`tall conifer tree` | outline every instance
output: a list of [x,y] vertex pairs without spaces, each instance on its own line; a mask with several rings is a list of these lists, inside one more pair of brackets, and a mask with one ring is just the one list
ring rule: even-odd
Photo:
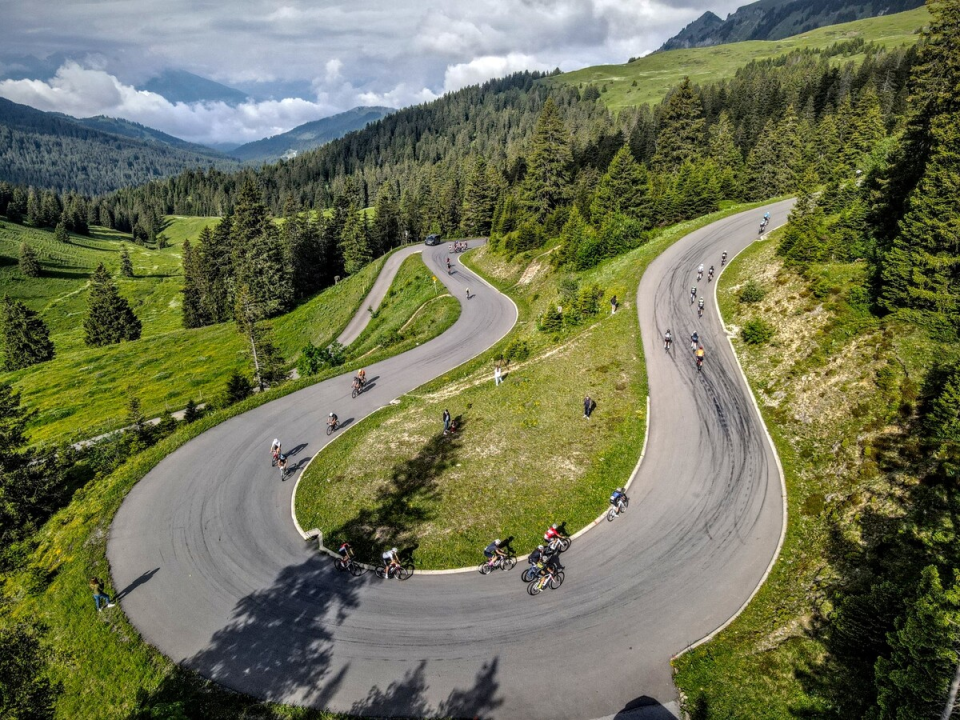
[[629,147],[624,145],[615,155],[599,183],[591,209],[591,218],[599,225],[608,214],[620,213],[634,219],[644,219],[649,215],[648,190],[648,180],[646,168],[635,161]]
[[541,221],[566,199],[570,178],[570,171],[572,160],[569,135],[555,103],[552,97],[548,97],[538,119],[527,160],[527,172],[524,180],[523,197],[526,205],[536,219]]
[[689,78],[683,80],[678,88],[667,98],[660,123],[656,143],[656,153],[653,159],[654,166],[659,170],[667,172],[675,172],[686,161],[694,160],[702,156],[706,144],[704,111],[701,100],[694,90]]
[[56,353],[49,336],[49,330],[37,313],[29,309],[22,303],[5,295],[2,302],[0,321],[0,367],[7,371],[13,371],[52,359]]
[[35,278],[39,277],[41,273],[41,267],[35,250],[28,244],[24,242],[20,244],[19,257],[19,271],[24,277]]
[[140,336],[142,327],[129,304],[119,293],[109,273],[101,262],[92,277],[88,303],[88,314],[84,321],[85,341],[88,346],[100,346],[117,343],[126,340],[137,340]]

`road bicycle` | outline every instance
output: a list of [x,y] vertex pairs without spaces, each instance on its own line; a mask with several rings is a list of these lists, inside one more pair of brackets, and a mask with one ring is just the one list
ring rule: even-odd
[[353,383],[351,397],[355,399],[358,395],[363,393],[367,388],[366,382],[359,381],[355,379]]
[[328,436],[332,434],[335,430],[339,429],[340,425],[338,420],[333,423],[327,423],[326,432]]
[[702,318],[704,313],[704,306],[705,305],[702,304],[698,305],[698,318]]
[[669,351],[672,344],[672,337],[665,336],[664,339],[664,349],[668,351]]
[[526,583],[529,583],[538,577],[540,572],[540,567],[535,563],[531,563],[527,569],[525,569],[521,575],[521,580]]
[[626,510],[629,503],[629,498],[623,495],[618,501],[616,506],[610,508],[607,514],[607,520],[611,522]]
[[553,574],[547,573],[537,578],[528,584],[527,591],[531,596],[537,595],[548,587],[552,589],[558,589],[562,584],[564,579],[564,575],[563,571],[558,571]]
[[563,553],[568,550],[571,544],[571,538],[564,536],[562,537],[558,537],[550,540],[547,546],[548,554],[553,554],[557,552]]
[[701,356],[697,356],[696,361],[697,368],[697,372],[700,373],[702,369],[704,358]]
[[365,569],[351,557],[346,558],[338,557],[334,560],[335,568],[340,572],[348,572],[355,577],[362,575],[365,571]]
[[402,581],[407,579],[413,575],[413,567],[410,563],[406,565],[392,566],[388,573],[388,566],[378,566],[375,571],[378,577],[382,579],[388,579],[395,578]]
[[488,561],[482,562],[478,568],[481,575],[486,575],[496,569],[505,570],[510,570],[514,568],[517,563],[517,559],[515,555],[509,554],[505,556],[496,556],[492,563]]

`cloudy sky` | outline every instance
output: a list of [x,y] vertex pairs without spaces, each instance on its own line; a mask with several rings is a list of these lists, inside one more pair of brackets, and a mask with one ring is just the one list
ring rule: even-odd
[[[0,96],[44,110],[54,110],[81,117],[101,114],[129,119],[198,143],[245,142],[286,131],[297,125],[360,105],[404,106],[431,100],[443,93],[519,70],[571,70],[594,64],[619,63],[651,51],[709,8],[723,17],[745,2],[725,0],[312,0],[233,0],[228,2],[173,0],[35,0],[3,3],[3,27],[0,31],[0,79]],[[234,108],[219,102],[177,104],[136,88],[158,72],[170,68],[189,71],[250,93],[252,99]],[[17,56],[56,57],[55,70],[22,78],[24,64]]]

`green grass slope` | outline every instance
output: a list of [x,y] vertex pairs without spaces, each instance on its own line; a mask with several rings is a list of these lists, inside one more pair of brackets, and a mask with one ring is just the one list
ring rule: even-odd
[[[670,89],[677,86],[684,77],[689,76],[693,82],[702,84],[733,76],[739,68],[752,61],[780,56],[794,50],[826,48],[838,42],[860,38],[887,47],[914,44],[918,38],[917,31],[929,21],[929,13],[924,7],[911,11],[830,26],[776,41],[751,41],[718,46],[655,53],[626,64],[594,66],[546,79],[544,82],[578,86],[592,83],[608,89],[601,94],[601,100],[612,110],[659,102]],[[857,55],[843,60],[858,60]]]
[[[183,408],[188,400],[208,401],[220,392],[232,370],[244,368],[248,362],[244,343],[231,323],[190,330],[181,328],[180,299],[180,254],[184,238],[194,238],[204,226],[217,220],[209,218],[172,218],[165,232],[171,246],[159,251],[138,247],[121,234],[95,229],[91,237],[72,236],[70,244],[56,243],[51,233],[5,223],[0,228],[0,287],[38,312],[48,324],[58,353],[55,360],[15,372],[0,374],[0,380],[11,383],[22,392],[24,404],[38,412],[29,427],[32,442],[72,440],[88,437],[123,426],[127,399],[134,389],[148,417]],[[307,342],[329,344],[356,311],[382,264],[382,259],[274,321],[275,341],[286,359],[292,360]],[[117,280],[121,294],[129,299],[143,324],[143,335],[138,341],[101,348],[87,348],[83,343],[82,321],[86,313],[88,277],[100,261],[116,273],[122,243],[129,249],[137,277]],[[16,266],[20,243],[26,241],[38,251],[44,274],[38,279],[22,278]]]

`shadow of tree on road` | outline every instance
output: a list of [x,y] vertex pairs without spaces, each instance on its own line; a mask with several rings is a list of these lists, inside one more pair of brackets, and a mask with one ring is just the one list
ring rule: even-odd
[[[336,572],[329,557],[316,556],[282,570],[271,588],[251,593],[238,602],[227,625],[215,633],[205,648],[174,668],[157,687],[138,691],[135,708],[127,717],[137,720],[160,717],[180,717],[222,720],[237,718],[289,718],[289,714],[267,702],[297,703],[315,708],[297,716],[306,719],[329,717],[320,710],[329,706],[350,672],[349,662],[334,670],[331,665],[334,638],[332,630],[360,605],[360,592],[368,582],[381,583],[374,575],[353,578]],[[442,701],[428,700],[429,676],[426,660],[418,663],[415,668],[383,689],[371,687],[366,697],[354,703],[352,713],[369,715],[467,717],[480,717],[500,706],[497,658],[481,666],[471,687],[455,689]]]
[[499,687],[497,676],[499,661],[495,658],[480,669],[471,688],[464,690],[455,690],[444,700],[433,707],[426,698],[428,687],[426,668],[426,661],[422,661],[401,680],[392,682],[384,691],[377,686],[372,687],[364,700],[354,703],[350,711],[350,715],[407,717],[483,718],[504,703],[497,695]]
[[215,634],[206,648],[187,660],[186,664],[226,687],[270,700],[296,696],[313,705],[323,706],[336,690],[341,678],[328,676],[333,627],[338,624],[359,604],[358,591],[370,578],[348,578],[336,572],[329,557],[317,555],[302,563],[284,568],[270,588],[252,593],[238,601],[229,623]]
[[331,544],[345,540],[351,543],[359,558],[379,563],[381,552],[391,546],[417,546],[417,529],[433,518],[440,492],[438,480],[445,471],[456,463],[462,444],[463,431],[468,421],[459,415],[457,433],[445,436],[441,432],[431,437],[415,456],[396,464],[391,470],[390,479],[355,516],[330,532]]

